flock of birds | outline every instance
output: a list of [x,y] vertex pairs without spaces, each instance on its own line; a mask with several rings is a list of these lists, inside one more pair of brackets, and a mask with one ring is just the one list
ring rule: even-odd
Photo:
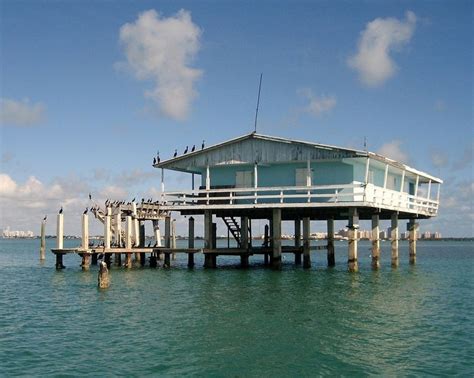
[[[161,160],[160,161],[159,150],[157,153],[157,156],[153,158],[153,165],[159,164]],[[185,150],[183,151],[183,155],[187,154],[189,149],[189,146],[186,146]],[[202,141],[201,149],[202,151],[205,147],[205,140]],[[175,149],[175,151],[173,155],[173,158],[176,158],[178,154],[177,149]],[[196,148],[196,145],[193,145],[190,152],[195,152]]]

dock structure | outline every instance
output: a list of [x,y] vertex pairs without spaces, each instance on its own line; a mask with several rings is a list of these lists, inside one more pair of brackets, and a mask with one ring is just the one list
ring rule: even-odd
[[[334,223],[341,220],[347,221],[348,235],[347,263],[349,272],[358,272],[358,231],[360,220],[372,221],[372,268],[380,268],[380,220],[391,220],[391,264],[395,269],[399,263],[399,220],[408,220],[410,263],[416,263],[417,221],[436,216],[439,208],[439,196],[442,180],[376,153],[280,138],[251,133],[225,142],[155,163],[153,167],[161,169],[161,200],[154,202],[130,203],[118,202],[101,209],[97,206],[92,213],[104,224],[104,242],[102,247],[86,248],[86,227],[87,219],[83,218],[83,245],[72,252],[82,254],[84,267],[89,263],[83,257],[100,253],[105,256],[126,254],[125,266],[131,267],[132,253],[144,266],[146,253],[150,255],[150,266],[155,267],[163,254],[163,267],[170,267],[173,253],[188,253],[188,267],[194,267],[194,253],[204,253],[204,266],[211,269],[217,267],[217,257],[222,255],[239,256],[242,267],[249,266],[249,256],[260,254],[275,269],[281,269],[283,253],[294,254],[295,264],[299,265],[303,256],[303,268],[311,268],[311,251],[318,248],[310,245],[311,221],[325,221],[327,225],[327,265],[335,266]],[[192,189],[185,191],[165,191],[165,169],[192,174]],[[189,217],[188,248],[176,248],[174,223],[170,215],[178,213]],[[228,235],[234,239],[236,247],[218,248],[216,244],[216,222],[219,218],[227,228]],[[294,246],[282,246],[282,224],[285,220],[294,223],[295,237]],[[255,246],[252,241],[252,223],[256,220],[264,220],[265,234],[263,245]],[[194,248],[195,217],[203,216],[204,248]],[[152,221],[156,239],[154,247],[144,247],[144,221]],[[164,247],[162,246],[159,221],[165,221]],[[68,252],[58,245],[53,251],[58,256]],[[201,178],[199,188],[194,187],[196,175]],[[62,258],[57,258],[57,267],[62,268]],[[58,215],[58,237],[62,230]],[[437,184],[436,196],[432,189]]]

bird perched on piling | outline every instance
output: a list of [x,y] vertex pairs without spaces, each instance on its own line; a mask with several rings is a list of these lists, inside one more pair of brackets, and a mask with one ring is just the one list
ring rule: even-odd
[[183,154],[187,154],[188,150],[188,146],[187,145],[183,153]]
[[62,214],[63,212],[63,208],[62,205],[59,211],[59,214]]
[[131,202],[133,202],[131,203],[135,202],[135,198],[133,198]]
[[191,152],[194,152],[195,150],[195,146],[194,144],[191,150]]
[[176,148],[173,156],[174,157],[178,156],[177,155],[177,150]]
[[206,148],[205,147],[205,140],[203,140],[202,143],[202,149]]
[[89,195],[89,200],[92,200],[92,196],[90,192]]
[[153,161],[153,165],[157,164],[156,163],[156,159],[154,156]]
[[88,212],[88,208],[86,207],[85,211],[83,213],[85,216]]
[[45,215],[45,217],[43,219],[44,223],[47,219],[47,215]]

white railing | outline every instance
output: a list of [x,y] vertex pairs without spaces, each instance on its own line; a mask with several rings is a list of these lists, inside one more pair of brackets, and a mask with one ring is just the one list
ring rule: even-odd
[[245,188],[227,188],[219,189],[167,192],[163,193],[163,201],[162,206],[177,208],[192,206],[204,207],[209,206],[243,207],[252,206],[263,207],[270,204],[279,204],[285,206],[299,205],[311,203],[311,206],[336,206],[341,203],[345,205],[352,203],[362,205],[424,214],[432,216],[437,214],[438,202],[433,200],[375,186],[373,184],[353,183],[354,184],[334,185],[300,186]]

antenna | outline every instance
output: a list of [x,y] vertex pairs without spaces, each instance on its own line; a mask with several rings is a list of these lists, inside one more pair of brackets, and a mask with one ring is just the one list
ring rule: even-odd
[[259,106],[260,97],[261,89],[262,79],[263,73],[261,73],[260,77],[259,86],[257,102],[255,118],[254,130],[255,134],[257,130],[257,122]]
[[366,153],[367,151],[367,138],[368,137],[364,136],[364,149]]

